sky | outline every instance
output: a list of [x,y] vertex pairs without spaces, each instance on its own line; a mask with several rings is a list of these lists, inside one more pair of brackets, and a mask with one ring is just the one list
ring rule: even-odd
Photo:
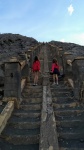
[[84,0],[0,0],[0,32],[1,34],[5,33],[20,34],[24,36],[31,37],[35,39],[39,42],[49,42],[53,40],[56,41],[66,42],[79,44],[84,46],[84,21],[83,17],[84,11]]

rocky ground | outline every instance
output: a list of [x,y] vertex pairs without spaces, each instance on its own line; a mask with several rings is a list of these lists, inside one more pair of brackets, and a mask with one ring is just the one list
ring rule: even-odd
[[[28,37],[17,34],[8,33],[6,34],[0,34],[0,64],[9,57],[16,55],[21,52],[23,52],[27,50],[32,46],[32,47],[39,44],[39,42],[35,39],[31,37]],[[50,41],[49,43],[59,47],[63,49],[64,52],[69,52],[73,54],[75,56],[84,56],[84,46],[79,45],[72,43],[68,43],[56,41]]]
[[49,43],[59,47],[63,49],[64,52],[69,52],[70,53],[75,57],[80,56],[84,56],[84,46],[79,45],[74,43],[70,43],[62,42],[52,41]]
[[37,42],[34,38],[31,38],[17,34],[13,34],[9,33],[11,34],[0,34],[0,61],[3,60],[4,57],[10,57],[8,56],[13,55],[19,52],[22,52],[27,50],[32,46],[36,46],[34,45],[38,44],[38,40]]
[[17,34],[14,34],[11,33],[7,34],[0,34],[0,50],[1,52],[3,48],[3,52],[5,50],[7,50],[7,48],[11,48],[9,49],[11,50],[15,48],[24,49],[27,47],[34,45],[38,43],[38,41],[37,41],[33,38],[28,37]]
[[31,46],[34,47],[32,46],[38,45],[38,41],[33,38],[28,37],[17,34],[13,34],[10,33],[6,34],[0,34],[0,92],[1,98],[3,94],[3,90],[2,90],[4,83],[4,70],[3,63],[9,59],[10,57],[15,56],[17,57],[20,53],[27,51]]

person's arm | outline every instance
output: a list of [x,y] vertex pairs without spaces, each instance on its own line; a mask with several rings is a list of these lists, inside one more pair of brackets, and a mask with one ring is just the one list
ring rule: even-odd
[[51,72],[55,71],[54,70],[54,63],[53,63],[51,68]]
[[40,61],[38,61],[38,69],[40,73]]
[[41,74],[41,65],[39,60],[39,71]]
[[33,72],[34,68],[34,61],[31,67],[31,72]]

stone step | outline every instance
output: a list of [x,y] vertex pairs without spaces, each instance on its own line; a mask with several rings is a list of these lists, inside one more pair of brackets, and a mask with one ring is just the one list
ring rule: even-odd
[[19,122],[23,122],[21,121],[26,122],[24,121],[29,122],[36,122],[40,121],[41,118],[39,117],[34,118],[32,117],[33,118],[29,117],[21,118],[23,117],[16,117],[14,116],[10,118],[11,123],[12,121]]
[[65,147],[67,148],[61,147],[60,146],[59,150],[84,150],[84,148],[76,148],[78,147],[72,148],[74,147],[70,148],[72,147],[69,148]]
[[63,86],[68,84],[65,84],[68,82],[66,81],[62,80],[59,82],[61,86],[62,84]]
[[20,122],[13,122],[13,121],[9,123],[9,126],[11,126],[15,129],[33,129],[40,128],[40,121],[36,122],[22,122],[24,121]]
[[42,88],[43,81],[42,83],[42,78],[40,79],[39,77],[39,80],[38,85],[34,86],[34,84],[33,86],[34,82],[31,78],[30,81],[30,82],[31,83],[27,84],[27,88],[28,88],[28,84],[29,85],[33,87],[36,87],[37,88],[41,86]]
[[69,110],[71,109],[65,110],[59,110],[61,109],[57,110],[54,111],[55,115],[56,116],[61,117],[59,116],[63,117],[67,117],[68,115],[68,117],[72,116],[73,117],[75,115],[81,115],[82,112],[84,115],[84,109],[79,109]]
[[79,108],[80,106],[81,105],[77,102],[73,102],[71,103],[67,103],[69,104],[65,103],[61,104],[53,103],[54,110],[55,108],[58,109],[60,108],[61,110],[61,108],[66,109],[67,107],[67,109],[71,108],[75,109],[73,108]]
[[[84,106],[81,105],[78,105],[74,107],[74,106],[73,107],[65,107],[64,108],[62,107],[60,108],[59,106],[58,108],[54,107],[54,111],[58,110],[57,111],[66,111],[66,113],[72,111],[72,110],[75,111],[75,110],[79,110],[79,111],[84,109]],[[58,104],[59,105],[59,104]],[[66,108],[66,109],[65,109]]]
[[13,113],[14,116],[22,118],[28,118],[26,117],[30,118],[34,118],[41,117],[41,113],[25,113],[27,112],[21,113],[18,112],[16,113],[17,112]]
[[40,135],[39,134],[37,135],[29,135],[31,136],[25,135],[27,136],[23,135],[8,135],[10,136],[7,135],[1,136],[4,140],[12,144],[17,145],[23,145],[34,144],[38,144],[39,143],[39,139]]
[[58,133],[58,137],[59,137],[65,140],[69,139],[70,140],[74,139],[77,140],[83,139],[84,141],[84,130],[78,132],[77,131],[75,132],[67,132],[69,131],[65,132],[60,132]]
[[[32,129],[31,128],[29,129],[25,128],[27,129],[23,128],[16,128],[13,126],[10,125],[12,124],[7,124],[6,128],[3,130],[5,131],[3,131],[1,136],[5,136],[3,137],[7,136],[20,135],[29,136],[33,135],[31,136],[36,135],[38,135],[40,132],[40,128],[36,128]],[[21,123],[22,123],[22,122],[21,121]]]
[[72,97],[53,97],[52,100],[53,103],[61,104],[65,103],[78,102]]
[[17,109],[19,110],[15,109],[15,112],[18,113],[41,113],[41,109],[35,109],[33,110],[34,109],[30,110],[26,109],[27,110],[23,109]]
[[58,87],[56,84],[53,86],[53,82],[50,83],[51,89],[63,89],[67,88],[70,89],[71,87],[65,84],[64,85],[64,81],[59,81]]
[[33,95],[26,93],[22,93],[22,97],[25,98],[42,98],[43,94],[44,93],[37,93],[39,94],[35,93],[31,94]]
[[84,116],[84,110],[82,113],[81,111],[79,112],[74,111],[72,114],[72,112],[67,114],[67,112],[64,114],[60,113],[62,114],[55,114],[56,121],[57,120],[59,121],[64,120],[66,121],[73,120],[71,121],[76,120],[83,120]]
[[66,128],[64,127],[68,128],[67,127],[71,128],[75,127],[74,128],[80,127],[84,127],[84,121],[75,119],[76,120],[68,120],[56,121],[56,126],[59,127],[64,128],[62,127]]
[[70,139],[72,140],[67,139],[65,140],[61,138],[59,138],[59,148],[60,146],[59,150],[84,150],[84,139]]
[[51,92],[64,92],[62,93],[69,92],[73,92],[72,88],[66,87],[64,88],[56,88],[58,89],[54,88],[51,88]]
[[1,142],[0,140],[0,146],[1,150],[39,150],[39,144],[31,144],[21,145],[23,144],[17,145],[13,142],[15,144],[12,144],[6,141],[7,142],[5,142],[4,138]]
[[65,133],[72,134],[70,133],[74,134],[79,133],[77,134],[83,133],[84,135],[84,124],[80,125],[82,126],[78,125],[74,126],[74,124],[72,127],[68,127],[64,126],[66,127],[58,126],[57,129],[58,133]]
[[50,84],[50,88],[53,90],[54,88],[56,90],[57,89],[61,90],[59,89],[63,89],[67,88],[66,85],[61,85],[59,81],[58,85],[56,84],[54,84],[54,86],[52,81]]
[[28,104],[26,103],[33,104],[41,104],[42,102],[42,98],[27,98],[25,99],[26,98],[23,99],[21,104]]
[[33,83],[29,82],[31,83],[27,83],[25,87],[25,89],[35,90],[39,90],[37,89],[42,90],[43,89],[42,85],[33,86]]
[[29,88],[24,88],[23,92],[25,92],[26,94],[26,92],[31,94],[35,92],[35,93],[39,93],[43,92],[43,90],[38,88],[34,89],[36,88],[28,89]]
[[60,92],[52,92],[52,98],[55,97],[68,97],[66,98],[70,97],[73,97],[74,96],[73,92],[62,92],[58,91]]
[[31,104],[27,105],[20,105],[20,109],[27,110],[41,110],[42,105],[40,104],[29,105]]

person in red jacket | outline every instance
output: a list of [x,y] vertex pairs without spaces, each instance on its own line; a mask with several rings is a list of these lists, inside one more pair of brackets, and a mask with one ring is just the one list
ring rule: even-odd
[[40,62],[37,56],[35,56],[34,61],[32,66],[32,70],[34,74],[34,85],[33,83],[34,86],[38,84],[38,80],[40,68]]
[[60,68],[56,59],[53,59],[51,71],[53,75],[53,85],[56,83],[58,86],[58,77],[60,74]]

